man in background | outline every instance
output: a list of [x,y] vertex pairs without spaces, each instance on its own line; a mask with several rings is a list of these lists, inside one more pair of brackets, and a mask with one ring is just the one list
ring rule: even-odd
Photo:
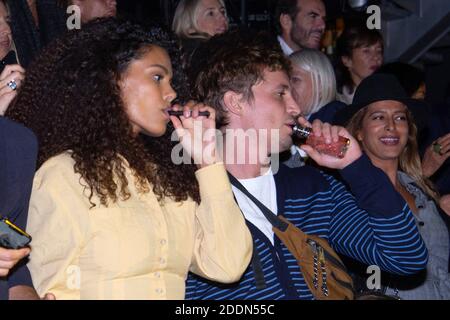
[[285,55],[289,55],[293,52],[304,48],[319,49],[326,26],[326,9],[322,0],[279,0],[276,9],[276,19],[279,30],[279,34],[278,39]]

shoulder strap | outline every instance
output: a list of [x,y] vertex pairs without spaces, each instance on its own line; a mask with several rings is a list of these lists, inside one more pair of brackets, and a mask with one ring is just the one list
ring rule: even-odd
[[238,179],[228,172],[228,174],[231,184],[237,188],[242,192],[251,200],[255,203],[262,212],[268,221],[275,227],[280,230],[284,232],[287,229],[288,225],[287,223],[283,221],[255,197],[238,181]]

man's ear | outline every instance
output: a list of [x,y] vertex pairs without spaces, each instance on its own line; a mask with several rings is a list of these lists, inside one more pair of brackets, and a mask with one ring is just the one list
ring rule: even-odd
[[291,15],[285,14],[281,14],[279,20],[281,27],[283,31],[289,34],[292,27],[292,20],[290,16]]
[[224,96],[223,101],[224,102],[224,106],[229,112],[239,116],[242,114],[242,106],[241,108],[242,100],[242,94],[239,94],[233,91],[227,91]]

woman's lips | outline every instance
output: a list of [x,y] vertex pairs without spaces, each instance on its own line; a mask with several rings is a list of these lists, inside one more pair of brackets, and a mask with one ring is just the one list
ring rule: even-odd
[[398,137],[381,137],[379,140],[384,144],[390,146],[395,146],[399,144],[400,140],[400,138]]
[[170,121],[170,115],[168,114],[168,110],[170,110],[170,108],[166,108],[162,110],[163,114],[164,114],[167,121]]

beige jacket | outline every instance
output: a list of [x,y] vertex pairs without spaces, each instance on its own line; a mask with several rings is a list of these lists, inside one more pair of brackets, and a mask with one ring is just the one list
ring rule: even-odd
[[[238,280],[247,267],[251,258],[252,244],[251,236],[245,224],[243,216],[235,202],[223,164],[215,164],[197,171],[196,176],[200,186],[201,204],[197,205],[194,201],[175,202],[168,198],[159,203],[154,193],[139,194],[134,186],[131,170],[127,170],[131,199],[90,209],[87,192],[80,183],[80,175],[74,173],[74,162],[69,153],[64,153],[45,162],[35,176],[29,211],[27,230],[33,237],[29,266],[34,285],[41,296],[48,292],[55,294],[57,299],[184,299],[185,281],[188,271],[219,282],[230,283]],[[180,188],[184,187],[181,180]]]

